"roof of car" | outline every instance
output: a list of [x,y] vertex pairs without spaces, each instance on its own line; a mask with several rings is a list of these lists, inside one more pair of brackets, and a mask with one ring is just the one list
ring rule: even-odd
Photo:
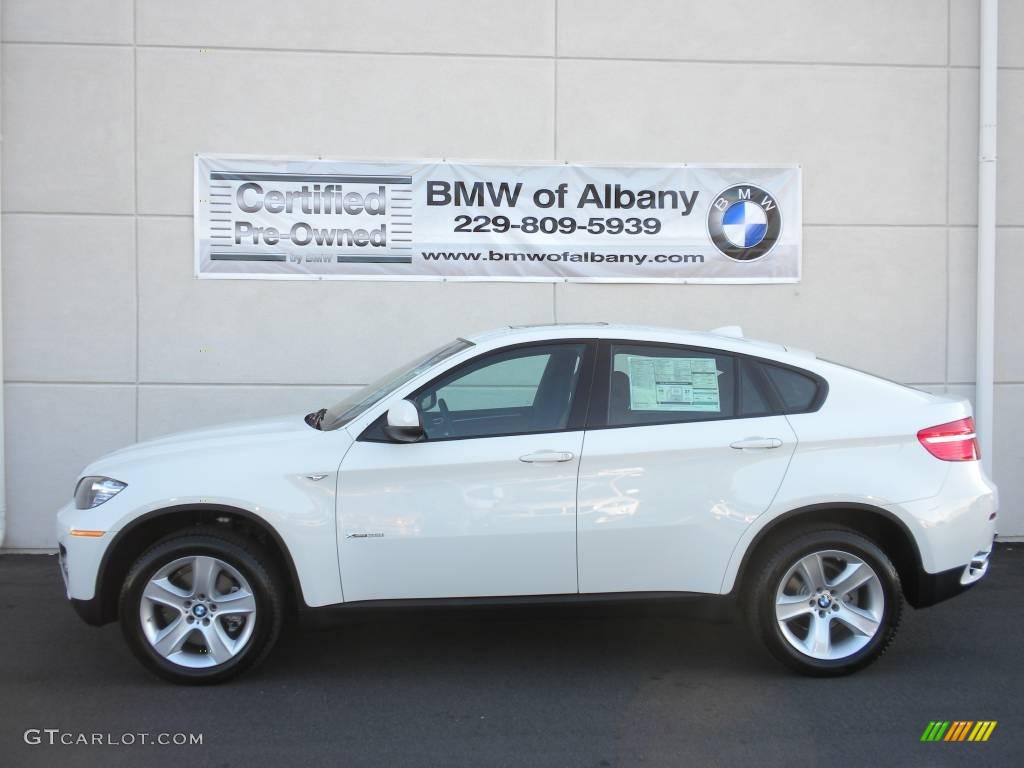
[[731,351],[784,356],[814,357],[812,353],[777,343],[745,338],[738,327],[721,328],[716,331],[697,331],[663,327],[601,322],[563,323],[509,326],[480,333],[465,337],[472,343],[489,346],[510,343],[563,338],[606,338],[675,343],[697,346],[703,346]]

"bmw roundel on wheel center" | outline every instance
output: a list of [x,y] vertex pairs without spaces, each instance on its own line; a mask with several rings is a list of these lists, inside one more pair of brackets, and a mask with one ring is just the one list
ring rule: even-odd
[[765,190],[751,184],[739,184],[725,190],[715,198],[709,210],[707,225],[709,235],[715,245],[725,256],[738,261],[750,261],[758,259],[765,255],[774,247],[781,231],[781,215],[773,196]]

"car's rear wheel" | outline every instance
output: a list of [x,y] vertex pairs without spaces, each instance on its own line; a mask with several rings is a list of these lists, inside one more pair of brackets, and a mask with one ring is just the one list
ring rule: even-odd
[[133,652],[147,668],[166,679],[187,685],[222,682],[253,666],[268,653],[279,633],[283,614],[283,601],[277,576],[251,541],[227,532],[205,531],[165,539],[143,554],[132,567],[121,591],[120,616],[123,633]]
[[748,591],[748,615],[755,630],[775,657],[801,673],[816,676],[830,676],[848,674],[866,666],[882,655],[895,636],[902,610],[902,597],[897,572],[889,559],[877,545],[855,532],[843,530],[821,530],[806,533],[774,552],[764,561]]

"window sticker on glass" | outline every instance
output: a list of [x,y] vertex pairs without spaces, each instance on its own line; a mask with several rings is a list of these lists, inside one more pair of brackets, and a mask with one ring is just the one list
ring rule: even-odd
[[630,410],[679,411],[721,411],[718,379],[719,374],[714,358],[675,358],[628,355],[626,359],[630,385]]

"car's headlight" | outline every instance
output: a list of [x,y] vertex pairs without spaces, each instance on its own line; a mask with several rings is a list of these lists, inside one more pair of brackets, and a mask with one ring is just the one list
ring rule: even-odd
[[75,504],[77,509],[89,509],[97,507],[116,495],[126,487],[125,483],[107,477],[89,476],[81,479],[78,484],[75,491]]

